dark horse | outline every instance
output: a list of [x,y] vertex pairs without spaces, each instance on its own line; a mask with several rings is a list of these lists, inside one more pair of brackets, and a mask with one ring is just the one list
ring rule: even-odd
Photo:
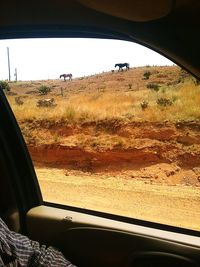
[[64,74],[60,75],[60,79],[61,78],[63,77],[65,81],[67,77],[68,78],[70,79],[68,80],[72,80],[72,74],[71,73],[69,74]]
[[115,68],[118,67],[119,67],[119,71],[118,69],[119,72],[121,70],[122,72],[124,67],[127,69],[125,70],[129,70],[130,66],[129,68],[129,63],[117,63],[119,64],[115,64]]

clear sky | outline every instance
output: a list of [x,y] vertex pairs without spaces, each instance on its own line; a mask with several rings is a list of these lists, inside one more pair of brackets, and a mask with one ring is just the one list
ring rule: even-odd
[[131,67],[151,65],[171,65],[174,63],[153,51],[140,45],[130,42],[115,40],[89,39],[83,39],[77,38],[71,39],[30,39],[8,40],[0,40],[0,79],[4,80],[8,79],[8,66],[7,47],[9,47],[11,77],[11,81],[15,79],[14,72],[17,67],[18,80],[34,80],[55,79],[59,78],[59,75],[65,73],[72,73],[74,78],[100,73],[104,71],[109,71],[113,70],[116,63],[129,63]]

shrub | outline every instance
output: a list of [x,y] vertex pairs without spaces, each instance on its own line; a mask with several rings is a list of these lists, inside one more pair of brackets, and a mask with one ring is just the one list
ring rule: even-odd
[[157,104],[161,106],[166,106],[164,107],[169,106],[170,106],[174,103],[169,99],[165,98],[158,98],[157,100]]
[[8,83],[9,82],[4,81],[0,81],[0,86],[3,90],[10,91],[10,87]]
[[69,122],[73,122],[74,121],[76,116],[76,112],[74,108],[69,106],[69,107],[66,108],[65,115],[67,119]]
[[129,89],[132,89],[132,84],[130,82],[128,85]]
[[13,96],[19,95],[15,92],[9,91],[6,90],[6,95]]
[[56,134],[54,135],[53,136],[54,143],[59,143],[60,141],[60,136]]
[[172,102],[175,103],[178,99],[178,97],[176,96],[172,96]]
[[172,81],[168,82],[167,85],[168,86],[173,86],[178,84],[182,82],[182,81],[179,77],[179,79]]
[[146,73],[145,71],[143,75],[145,80],[148,80],[151,74],[151,72],[150,71],[146,71]]
[[23,105],[24,103],[21,98],[20,96],[16,97],[15,98],[15,103],[18,105]]
[[37,102],[37,107],[54,107],[58,104],[55,104],[54,98],[49,98],[51,99],[47,99],[39,100]]
[[121,82],[126,80],[123,78],[117,78],[117,81]]
[[148,102],[146,101],[142,101],[144,102],[140,103],[140,105],[143,111],[144,110],[148,107]]
[[200,85],[200,80],[194,77],[194,82],[195,86],[196,86]]
[[163,87],[161,91],[163,94],[166,92],[166,88]]
[[147,88],[152,89],[157,92],[159,91],[160,86],[157,84],[153,83],[149,83],[148,85],[147,83]]
[[104,92],[106,88],[106,87],[107,86],[103,85],[99,87],[98,88],[99,93],[100,91]]
[[163,74],[161,73],[157,75],[157,78],[168,78],[168,75],[167,74]]
[[47,94],[52,90],[48,87],[43,85],[39,87],[38,90],[38,91],[40,95],[46,95]]
[[192,75],[186,71],[187,70],[181,69],[180,72],[180,78],[183,80],[186,78],[190,77]]

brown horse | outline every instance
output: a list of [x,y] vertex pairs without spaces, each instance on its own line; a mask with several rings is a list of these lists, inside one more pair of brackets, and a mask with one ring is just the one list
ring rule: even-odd
[[67,77],[68,79],[69,77],[70,82],[72,79],[72,74],[71,73],[69,74],[64,74],[60,75],[60,79],[61,78],[63,77],[65,82]]

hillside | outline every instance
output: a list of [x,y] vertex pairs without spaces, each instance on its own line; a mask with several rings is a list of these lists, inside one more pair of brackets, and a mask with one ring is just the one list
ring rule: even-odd
[[[104,73],[91,76],[78,78],[71,81],[55,80],[10,83],[11,90],[8,94],[8,99],[18,120],[33,159],[38,166],[47,166],[79,170],[86,172],[104,172],[123,171],[129,176],[146,177],[148,181],[165,182],[174,184],[181,183],[199,185],[200,179],[200,171],[199,167],[200,161],[200,124],[199,120],[200,116],[199,103],[200,103],[199,86],[192,77],[176,66],[150,67],[131,68],[129,71]],[[53,105],[49,107],[38,107],[38,101],[53,98]],[[38,92],[42,85],[47,87],[51,90],[45,96]],[[135,174],[137,168],[141,171]],[[160,176],[156,173],[160,170]]]
[[[116,119],[122,121],[146,121],[159,122],[167,120],[171,121],[190,120],[194,120],[199,118],[200,112],[198,108],[199,101],[198,93],[199,87],[194,84],[191,77],[176,66],[168,66],[166,67],[147,67],[133,68],[128,71],[104,73],[75,79],[72,81],[54,80],[19,82],[11,84],[11,92],[9,92],[8,98],[19,121],[34,120],[40,121],[45,120],[53,122],[64,121],[70,123],[94,122],[102,120]],[[37,101],[46,98],[54,98],[55,108],[42,109],[37,107]],[[47,87],[50,91],[47,95],[43,95],[38,91],[42,87]],[[16,97],[23,102],[23,106],[16,102]],[[150,76],[146,79],[145,72]],[[183,105],[187,106],[184,109]]]
[[10,90],[6,94],[18,121],[33,161],[44,200],[50,202],[115,214],[199,231],[200,195],[200,87],[198,82],[190,75],[176,66],[146,67],[133,68],[128,71],[103,73],[91,76],[78,78],[71,81],[55,80],[16,82],[10,83]]

